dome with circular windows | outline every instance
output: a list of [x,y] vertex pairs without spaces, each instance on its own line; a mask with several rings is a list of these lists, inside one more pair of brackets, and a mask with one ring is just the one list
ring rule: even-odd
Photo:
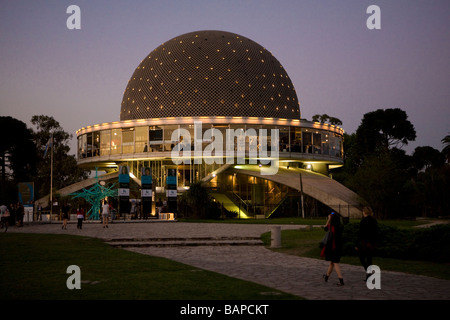
[[120,120],[178,117],[212,117],[216,116],[300,119],[300,107],[294,87],[286,71],[275,57],[262,46],[248,38],[232,33],[221,31],[197,31],[178,36],[162,44],[150,53],[139,65],[134,72],[126,87],[121,105]]

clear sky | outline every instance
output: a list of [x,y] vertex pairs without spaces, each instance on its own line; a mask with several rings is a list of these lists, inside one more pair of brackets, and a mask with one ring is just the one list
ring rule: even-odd
[[[364,114],[377,109],[400,108],[406,111],[417,132],[417,140],[404,149],[410,154],[416,146],[430,146],[442,150],[441,139],[450,133],[450,1],[388,0],[304,0],[164,0],[130,1],[107,0],[84,1],[78,0],[2,0],[0,6],[0,116],[12,116],[30,125],[31,116],[38,114],[50,115],[59,121],[64,130],[74,134],[71,153],[75,153],[76,139],[75,131],[88,125],[119,120],[120,104],[128,81],[140,61],[163,42],[184,33],[209,29],[233,32],[249,38],[270,50],[286,69],[297,91],[302,117],[310,120],[313,115],[326,113],[342,120],[344,130],[348,133],[355,132]],[[66,26],[68,5],[77,4],[81,10],[81,30],[69,30]],[[365,12],[370,5],[378,5],[381,10],[381,30],[369,30],[365,23],[371,15]]]

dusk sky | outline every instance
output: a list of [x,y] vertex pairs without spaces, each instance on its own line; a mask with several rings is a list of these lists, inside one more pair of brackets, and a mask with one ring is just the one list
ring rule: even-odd
[[[409,155],[418,146],[431,146],[442,151],[441,139],[450,134],[450,1],[386,0],[363,0],[345,1],[323,0],[256,0],[238,1],[198,0],[124,1],[2,0],[0,7],[0,116],[12,116],[31,126],[31,116],[40,114],[53,116],[65,130],[73,134],[72,153],[76,152],[76,130],[88,125],[118,121],[122,96],[128,81],[141,60],[162,43],[182,34],[199,30],[221,30],[236,33],[251,39],[268,49],[280,61],[294,84],[300,103],[301,117],[310,120],[313,115],[326,113],[343,121],[343,129],[348,133],[355,133],[365,113],[378,109],[401,108],[406,112],[417,133],[417,139],[404,148]],[[70,15],[66,11],[71,4],[81,7],[81,30],[69,30],[65,24]],[[371,15],[365,12],[370,5],[378,5],[381,10],[381,30],[369,30],[365,23]]]

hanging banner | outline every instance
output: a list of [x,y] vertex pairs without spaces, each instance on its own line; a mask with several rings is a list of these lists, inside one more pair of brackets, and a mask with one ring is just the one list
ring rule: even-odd
[[128,184],[127,188],[128,187],[129,187],[130,180],[129,171],[129,167],[127,166],[119,166],[119,184]]
[[167,189],[166,193],[167,199],[168,212],[171,213],[176,213],[177,211],[177,188],[176,173],[176,169],[168,169],[168,174],[166,180]]
[[130,193],[130,184],[129,167],[127,166],[119,166],[119,186],[118,190],[119,202],[119,213],[122,214],[130,214],[129,209],[130,203],[129,205]]
[[146,219],[150,217],[152,213],[152,179],[151,168],[147,167],[142,167],[141,176],[141,182],[142,190],[141,188],[142,208],[142,214],[144,219]]
[[34,202],[34,182],[21,182],[23,183],[18,183],[18,197],[20,202],[24,205],[32,205]]

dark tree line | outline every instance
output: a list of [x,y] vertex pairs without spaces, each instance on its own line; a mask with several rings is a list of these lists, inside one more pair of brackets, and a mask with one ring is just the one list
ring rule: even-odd
[[77,167],[75,155],[69,154],[70,150],[69,143],[73,136],[65,131],[53,117],[42,115],[32,116],[31,122],[34,128],[28,128],[24,122],[11,117],[0,117],[0,129],[2,139],[0,139],[0,156],[1,184],[0,201],[7,203],[17,200],[17,183],[22,182],[34,182],[35,190],[35,200],[50,193],[51,151],[44,156],[45,148],[50,138],[51,133],[53,133],[53,191],[87,178],[89,172]]
[[416,133],[414,127],[403,110],[399,109],[380,109],[375,111],[365,114],[355,134],[344,134],[344,166],[334,173],[334,178],[356,192],[367,204],[371,206],[379,217],[387,218],[422,216],[445,216],[450,214],[450,166],[449,162],[450,140],[448,136],[441,140],[444,145],[442,151],[428,146],[417,147],[410,156],[401,147],[416,139]]

